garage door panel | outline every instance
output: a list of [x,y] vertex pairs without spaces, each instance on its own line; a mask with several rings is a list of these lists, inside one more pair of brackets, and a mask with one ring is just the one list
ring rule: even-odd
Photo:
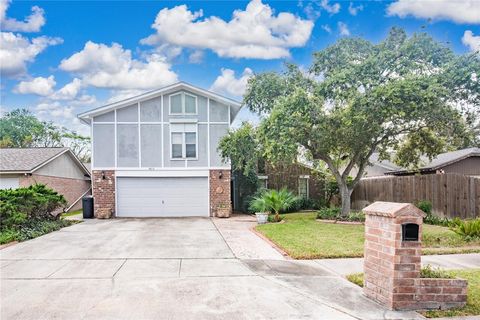
[[208,216],[208,177],[177,177],[173,178],[123,177],[117,179],[117,216],[122,217],[168,217],[191,216]]

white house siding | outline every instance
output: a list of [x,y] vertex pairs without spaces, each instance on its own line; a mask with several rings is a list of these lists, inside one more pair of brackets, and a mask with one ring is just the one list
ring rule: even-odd
[[18,175],[0,175],[0,189],[15,189],[19,187],[20,176]]

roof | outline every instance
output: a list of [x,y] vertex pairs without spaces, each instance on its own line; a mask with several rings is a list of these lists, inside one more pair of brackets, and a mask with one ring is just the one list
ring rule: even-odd
[[70,153],[81,168],[87,173],[89,172],[72,152],[69,148],[63,147],[57,148],[0,148],[0,173],[31,173],[37,170],[59,156],[65,153]]
[[179,89],[188,90],[194,93],[206,96],[212,99],[228,105],[232,106],[233,116],[231,119],[232,122],[241,108],[242,103],[218,94],[192,85],[184,82],[179,82],[174,84],[151,91],[126,99],[96,108],[77,115],[78,119],[79,118],[88,124],[87,120],[94,116],[106,113],[115,109],[125,107],[135,103],[154,98],[170,91]]
[[375,165],[383,168],[389,170],[398,170],[402,169],[401,167],[388,160],[379,160],[379,153],[375,152],[376,153],[373,153],[369,159],[372,165]]
[[405,173],[415,171],[431,171],[436,170],[442,168],[446,166],[473,156],[480,156],[480,148],[469,148],[440,154],[429,162],[427,159],[427,163],[419,168],[418,170],[411,170],[405,169],[395,170],[387,173],[392,174]]

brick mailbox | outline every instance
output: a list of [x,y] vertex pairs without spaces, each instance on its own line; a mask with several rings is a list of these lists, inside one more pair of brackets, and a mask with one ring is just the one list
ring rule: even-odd
[[366,216],[365,227],[364,292],[369,297],[394,310],[444,309],[463,306],[466,302],[467,281],[460,279],[434,279],[420,278],[421,262],[421,245],[422,225],[424,213],[413,205],[408,203],[376,202],[363,209]]

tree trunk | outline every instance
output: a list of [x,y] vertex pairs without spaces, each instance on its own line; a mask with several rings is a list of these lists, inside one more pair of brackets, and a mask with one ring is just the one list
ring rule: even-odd
[[341,198],[342,205],[341,210],[341,216],[343,217],[347,217],[350,212],[351,206],[351,193],[346,183],[342,181],[342,182],[339,186]]

